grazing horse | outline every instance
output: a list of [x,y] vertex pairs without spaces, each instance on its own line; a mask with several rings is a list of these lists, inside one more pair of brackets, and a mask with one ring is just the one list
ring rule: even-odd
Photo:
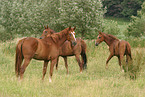
[[130,44],[126,41],[122,40],[121,41],[112,35],[108,34],[106,34],[104,33],[99,31],[99,34],[95,43],[96,46],[98,46],[103,40],[109,47],[110,54],[106,62],[106,70],[108,67],[108,63],[110,59],[114,56],[117,56],[118,58],[120,67],[122,71],[124,71],[122,67],[121,62],[123,58],[124,55],[126,55],[126,62],[128,62],[129,58],[132,59],[131,54],[131,48]]
[[[54,65],[57,63],[57,59],[59,55],[59,49],[66,40],[71,41],[71,43],[75,45],[76,43],[76,41],[74,33],[74,29],[70,27],[69,27],[58,33],[54,33],[50,35],[49,35],[43,39],[39,39],[30,37],[26,38],[19,41],[16,47],[16,54],[15,67],[15,71],[18,78],[20,75],[20,79],[23,79],[23,75],[27,66],[28,66],[32,58],[38,60],[44,60],[43,72],[43,76],[42,78],[43,80],[46,73],[48,62],[51,61],[50,70],[49,82],[53,81],[52,80],[52,76],[53,70]],[[24,58],[24,62],[22,66],[21,65]],[[46,30],[47,29],[43,30],[46,31]]]
[[[87,63],[86,48],[87,46],[85,42],[83,42],[85,41],[79,38],[76,38],[77,44],[74,46],[71,42],[66,40],[62,46],[60,47],[59,52],[59,56],[63,57],[65,64],[65,66],[67,70],[67,75],[68,73],[68,67],[67,60],[67,56],[75,56],[77,61],[80,68],[80,72],[82,72],[82,69],[86,69],[87,67]],[[42,40],[43,38],[44,37],[48,35],[51,35],[52,33],[50,33],[47,31],[43,33],[40,37]],[[58,58],[56,66],[56,70],[58,68],[58,64],[59,58]],[[81,63],[79,56],[80,55],[81,55],[82,61]],[[55,31],[51,30],[53,33],[56,33]],[[74,28],[75,30],[75,27]]]

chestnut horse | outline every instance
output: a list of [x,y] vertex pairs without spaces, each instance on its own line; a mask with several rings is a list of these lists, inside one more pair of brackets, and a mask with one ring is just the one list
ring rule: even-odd
[[[67,56],[75,56],[77,61],[80,68],[80,72],[82,73],[82,66],[84,70],[85,69],[87,68],[87,60],[86,51],[86,47],[87,47],[85,42],[83,42],[85,41],[79,38],[78,38],[76,39],[77,43],[74,47],[71,43],[72,42],[66,41],[64,43],[60,48],[59,52],[59,56],[63,57],[63,58],[65,62],[65,66],[67,70],[67,75],[68,73],[68,69],[67,60]],[[81,63],[79,56],[80,57],[81,54],[82,61]],[[57,60],[56,69],[58,68],[58,62]],[[59,58],[58,59],[59,61]]]
[[[85,42],[83,42],[85,41],[79,38],[76,38],[77,44],[74,46],[71,42],[66,40],[62,46],[60,47],[59,52],[59,56],[63,57],[65,64],[65,66],[67,70],[67,75],[68,73],[68,67],[67,60],[67,56],[75,56],[77,61],[80,68],[80,72],[82,72],[82,68],[85,69],[87,68],[87,63],[86,48],[87,46]],[[39,37],[42,39],[47,35],[51,35],[53,33],[45,32]],[[56,66],[56,70],[58,68],[58,64],[59,58],[58,58]],[[81,63],[79,56],[80,55],[81,55],[82,61]],[[50,30],[54,33],[57,33],[53,30]]]
[[[27,66],[28,66],[32,58],[38,60],[44,60],[43,72],[43,76],[42,78],[43,80],[46,73],[48,62],[51,61],[50,69],[50,73],[49,82],[53,81],[52,80],[52,78],[53,68],[57,61],[57,59],[59,55],[59,49],[66,40],[71,41],[75,46],[76,42],[76,41],[74,33],[74,29],[70,27],[69,27],[58,33],[54,33],[50,35],[52,36],[45,37],[44,39],[39,39],[30,37],[23,39],[19,41],[16,47],[16,55],[15,66],[15,70],[17,77],[20,76],[20,79],[23,79],[23,75]],[[21,65],[24,58],[24,62],[22,66]],[[45,29],[43,32],[44,32],[47,30]],[[48,29],[47,31],[49,31]]]
[[106,70],[108,67],[108,63],[110,59],[114,56],[117,56],[118,58],[120,67],[122,71],[124,71],[122,67],[121,62],[123,58],[124,55],[126,55],[126,62],[128,62],[129,58],[132,59],[131,54],[131,48],[130,44],[126,41],[122,40],[121,41],[112,35],[108,34],[106,34],[102,32],[99,31],[99,34],[96,41],[95,45],[98,46],[103,40],[109,47],[110,54],[106,62]]

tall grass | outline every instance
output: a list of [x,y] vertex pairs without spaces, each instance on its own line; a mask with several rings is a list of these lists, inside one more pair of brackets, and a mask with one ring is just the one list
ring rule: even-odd
[[[137,79],[133,81],[128,77],[125,78],[125,73],[122,73],[118,64],[118,61],[116,57],[114,57],[110,60],[109,64],[109,68],[107,71],[105,68],[105,63],[109,55],[109,51],[108,48],[105,43],[100,44],[98,47],[95,47],[94,41],[90,41],[86,40],[87,46],[87,47],[88,69],[84,71],[81,75],[79,72],[79,67],[76,61],[75,57],[72,57],[68,58],[69,69],[69,73],[67,76],[66,71],[63,60],[61,57],[59,62],[58,71],[54,70],[52,79],[52,83],[49,83],[49,65],[44,81],[41,80],[42,76],[42,72],[43,62],[36,60],[32,60],[26,70],[23,81],[20,81],[16,78],[14,69],[15,53],[16,40],[9,42],[0,43],[0,57],[1,55],[0,62],[0,97],[89,97],[87,96],[94,97],[100,97],[98,96],[107,97],[107,96],[114,97],[120,97],[125,96],[130,97],[134,96],[135,97],[144,97],[145,95],[144,93],[145,89],[145,75],[144,66],[141,70],[139,75]],[[143,58],[145,57],[145,48],[132,48],[133,59],[134,58],[136,57],[136,52],[142,52]],[[144,60],[140,61],[143,62]]]

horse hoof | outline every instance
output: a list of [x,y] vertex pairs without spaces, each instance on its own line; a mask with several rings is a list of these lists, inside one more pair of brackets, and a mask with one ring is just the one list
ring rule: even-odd
[[49,80],[50,84],[52,81],[52,79],[50,77]]

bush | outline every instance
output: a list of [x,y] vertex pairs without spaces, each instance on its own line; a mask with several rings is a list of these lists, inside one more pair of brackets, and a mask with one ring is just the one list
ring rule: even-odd
[[135,17],[131,17],[135,20],[131,20],[133,21],[128,25],[127,30],[125,30],[124,35],[128,37],[131,36],[136,37],[140,37],[144,35],[145,35],[145,18],[143,15],[141,18]]
[[8,33],[1,24],[0,26],[0,41],[4,41],[9,40],[14,38],[13,34],[12,36],[11,33]]
[[130,61],[127,65],[125,61],[123,63],[123,67],[125,72],[125,76],[127,76],[131,79],[135,79],[139,76],[142,69],[145,65],[145,60],[144,62],[145,58],[141,52],[136,52],[135,58],[134,56],[132,61]]
[[125,39],[125,40],[129,42],[131,46],[131,47],[135,48],[139,47],[143,48],[141,47],[145,47],[145,39],[139,38],[130,37]]
[[128,37],[131,36],[136,37],[140,37],[145,35],[145,10],[144,12],[145,8],[145,1],[142,6],[142,7],[141,11],[138,11],[138,16],[132,16],[132,22],[128,25],[127,29],[124,33],[124,35]]
[[129,17],[129,19],[132,15],[136,16],[137,14],[137,10],[140,10],[141,8],[141,6],[144,0],[123,0],[123,2],[121,2],[121,5],[123,9],[121,13],[124,17]]
[[104,32],[112,35],[118,35],[120,32],[120,28],[119,30],[118,23],[116,22],[111,20],[111,22],[108,22],[104,24],[104,29],[103,27]]
[[103,6],[103,7],[107,7],[107,12],[104,14],[108,16],[121,17],[125,17],[130,18],[130,16],[135,15],[136,17],[137,13],[137,10],[141,9],[141,6],[144,0],[102,0]]

